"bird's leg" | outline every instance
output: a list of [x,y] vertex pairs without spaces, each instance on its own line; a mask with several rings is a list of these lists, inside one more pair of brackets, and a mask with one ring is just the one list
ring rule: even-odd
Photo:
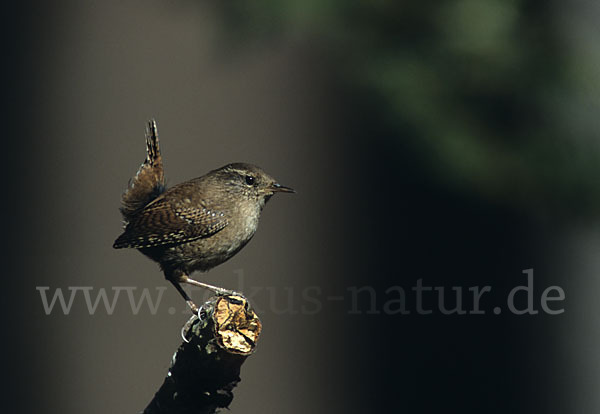
[[229,290],[208,284],[201,282],[195,280],[190,278],[186,275],[182,275],[178,278],[180,283],[186,283],[195,286],[201,287],[212,291],[220,296],[231,295],[239,295],[236,291]]
[[186,292],[183,289],[180,284],[182,281],[182,277],[186,277],[187,279],[187,276],[182,276],[178,282],[178,280],[168,279],[175,287],[182,297],[183,297],[187,304],[191,309],[194,314],[197,314],[199,309],[197,305],[193,302]]

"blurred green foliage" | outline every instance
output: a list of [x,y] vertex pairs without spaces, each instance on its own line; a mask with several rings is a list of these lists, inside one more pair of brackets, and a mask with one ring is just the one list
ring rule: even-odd
[[407,140],[417,156],[441,181],[492,200],[525,209],[535,214],[542,211],[573,217],[595,215],[600,199],[598,180],[598,103],[594,96],[600,77],[596,70],[598,60],[584,48],[573,48],[579,43],[568,34],[577,23],[565,16],[565,6],[551,1],[499,0],[415,1],[381,0],[257,0],[252,2],[237,0],[219,3],[228,31],[265,40],[273,38],[312,42],[330,57],[328,64],[361,99],[361,93],[378,102],[377,110],[382,122],[390,124],[396,140]]

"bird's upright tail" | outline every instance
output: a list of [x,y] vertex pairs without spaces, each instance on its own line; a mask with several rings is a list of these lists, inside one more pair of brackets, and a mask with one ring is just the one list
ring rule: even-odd
[[149,203],[165,191],[165,181],[156,123],[154,119],[148,121],[148,126],[146,132],[146,139],[147,155],[145,160],[138,170],[136,174],[130,181],[127,189],[122,196],[122,205],[120,210],[126,222],[129,222],[132,217]]

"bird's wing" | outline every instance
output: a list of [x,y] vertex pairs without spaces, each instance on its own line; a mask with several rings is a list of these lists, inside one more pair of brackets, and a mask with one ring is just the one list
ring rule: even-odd
[[130,247],[135,248],[143,248],[167,245],[179,244],[206,237],[216,233],[228,225],[227,217],[222,212],[211,210],[200,205],[193,207],[180,203],[175,205],[163,198],[156,200],[139,213],[127,226],[124,232],[115,242],[113,247],[118,248]]

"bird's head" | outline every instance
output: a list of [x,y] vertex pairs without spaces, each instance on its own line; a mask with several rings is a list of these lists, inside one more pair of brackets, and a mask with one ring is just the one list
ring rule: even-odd
[[225,180],[227,191],[238,194],[242,194],[249,198],[258,201],[262,206],[269,200],[271,196],[278,192],[285,193],[292,193],[296,192],[292,188],[281,185],[272,177],[259,167],[251,164],[243,163],[231,163],[213,172],[218,175],[220,180]]

